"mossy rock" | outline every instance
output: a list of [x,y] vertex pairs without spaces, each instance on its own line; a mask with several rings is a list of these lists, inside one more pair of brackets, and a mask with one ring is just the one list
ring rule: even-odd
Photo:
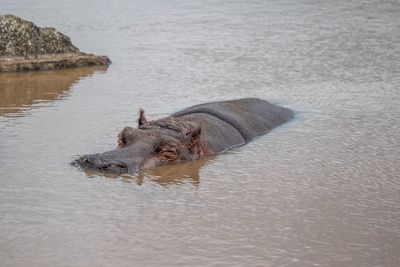
[[0,56],[32,56],[46,54],[55,54],[79,52],[79,49],[72,44],[70,38],[53,28],[41,28],[30,22],[22,19],[13,15],[0,16]]
[[111,63],[108,57],[82,53],[77,47],[73,45],[69,37],[53,28],[47,27],[41,28],[30,22],[13,15],[2,15],[0,18],[0,72],[38,70],[46,70],[93,65],[107,65]]

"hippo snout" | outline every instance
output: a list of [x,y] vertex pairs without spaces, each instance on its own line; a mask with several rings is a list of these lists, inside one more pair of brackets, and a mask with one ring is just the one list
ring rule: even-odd
[[110,161],[101,159],[102,158],[97,155],[85,155],[75,160],[71,163],[72,165],[80,167],[84,169],[99,170],[99,171],[117,173],[127,173],[129,168],[129,172],[133,172],[137,171],[137,169],[132,167],[128,168],[127,164],[121,161],[114,160]]

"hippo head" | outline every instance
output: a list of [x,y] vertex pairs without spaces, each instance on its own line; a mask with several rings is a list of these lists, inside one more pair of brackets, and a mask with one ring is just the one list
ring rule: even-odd
[[205,154],[205,150],[204,146],[200,140],[201,134],[201,125],[197,123],[183,120],[178,117],[169,117],[155,121],[148,122],[144,115],[144,111],[140,110],[139,128],[125,127],[118,135],[118,148],[103,153],[86,155],[79,158],[72,162],[73,165],[88,169],[121,174],[124,173],[133,173],[159,165],[196,159]]

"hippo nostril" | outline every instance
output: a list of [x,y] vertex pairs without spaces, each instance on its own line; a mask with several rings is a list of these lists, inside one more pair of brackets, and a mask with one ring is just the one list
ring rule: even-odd
[[111,163],[106,163],[98,167],[100,169],[104,171],[106,171],[120,173],[126,172],[127,169],[127,165],[122,162],[113,162]]
[[113,163],[112,165],[119,168],[126,169],[127,167],[127,165],[123,163]]
[[84,156],[80,156],[82,157],[77,158],[71,162],[72,165],[77,167],[86,168],[90,166],[91,166],[91,164],[88,156],[86,155]]
[[72,162],[73,165],[85,168],[92,168],[96,165],[96,161],[92,156],[88,155],[85,155],[77,159]]

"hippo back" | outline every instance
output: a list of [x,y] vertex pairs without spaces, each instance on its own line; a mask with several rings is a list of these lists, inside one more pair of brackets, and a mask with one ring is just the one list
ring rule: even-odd
[[183,110],[173,114],[170,116],[177,117],[197,113],[206,113],[226,122],[239,131],[245,140],[247,142],[259,135],[263,134],[293,118],[294,112],[286,108],[280,107],[263,100],[255,98],[246,98],[244,99],[225,101],[220,101],[197,105]]

